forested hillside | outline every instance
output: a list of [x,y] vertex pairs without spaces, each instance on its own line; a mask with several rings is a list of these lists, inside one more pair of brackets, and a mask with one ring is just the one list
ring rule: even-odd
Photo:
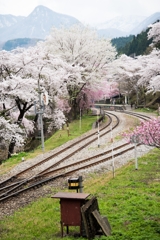
[[[152,39],[149,39],[149,41],[147,37],[148,35],[149,27],[147,30],[142,32],[136,36],[132,35],[131,35],[128,37],[123,37],[112,39],[112,43],[116,48],[119,55],[121,54],[125,54],[128,56],[137,55],[135,56],[146,54],[149,52],[149,46],[152,42]],[[156,47],[159,48],[160,48],[160,44],[156,44]]]
[[142,32],[136,36],[131,35],[128,37],[124,37],[113,39],[112,38],[112,43],[116,48],[119,55],[122,54],[126,54],[127,56],[136,55],[142,55],[147,52],[147,48],[148,48],[152,41],[152,39],[147,40],[147,34],[149,30],[148,28],[146,31]]
[[119,53],[123,53],[129,56],[134,54],[135,55],[142,55],[146,53],[147,53],[147,49],[152,42],[152,39],[149,39],[148,41],[147,37],[148,31],[150,29],[145,30],[147,31],[142,32],[136,36],[133,36],[133,39],[123,47],[120,50],[119,48]]
[[116,48],[119,53],[119,50],[124,48],[126,45],[127,44],[131,42],[134,36],[135,35],[131,35],[127,37],[123,37],[113,38],[111,41],[112,43]]
[[40,41],[40,39],[23,38],[18,38],[18,39],[9,40],[6,42],[5,43],[2,48],[2,50],[10,51],[17,48],[18,47],[24,47],[35,46],[38,41]]

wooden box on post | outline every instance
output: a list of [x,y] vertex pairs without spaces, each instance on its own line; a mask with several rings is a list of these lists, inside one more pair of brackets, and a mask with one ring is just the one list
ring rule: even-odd
[[69,226],[79,226],[80,228],[80,234],[82,237],[82,221],[81,208],[86,202],[87,197],[91,194],[85,193],[72,193],[64,192],[60,192],[51,197],[54,198],[59,198],[60,200],[61,219],[60,221],[61,225],[61,235],[63,238],[63,227],[66,226],[67,234],[69,233]]

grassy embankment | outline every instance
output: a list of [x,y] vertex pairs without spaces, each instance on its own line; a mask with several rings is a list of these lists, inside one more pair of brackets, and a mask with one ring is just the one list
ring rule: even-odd
[[[112,235],[109,237],[102,236],[95,239],[108,240],[158,240],[160,236],[160,166],[160,150],[155,149],[148,154],[138,159],[139,167],[138,171],[134,169],[134,158],[125,166],[116,170],[116,175],[114,179],[112,177],[112,173],[99,172],[90,174],[84,178],[84,192],[89,193],[97,197],[101,215],[107,216],[112,228]],[[35,202],[34,202],[16,212],[13,216],[7,217],[0,221],[0,240],[22,240],[55,240],[61,239],[60,234],[60,213],[59,200],[52,199],[50,195]],[[72,227],[70,234],[63,239],[70,240],[75,239],[72,233],[80,231],[78,228]],[[53,189],[53,193],[63,190],[57,188]],[[86,238],[76,238],[81,240]],[[66,191],[70,191],[67,188]]]

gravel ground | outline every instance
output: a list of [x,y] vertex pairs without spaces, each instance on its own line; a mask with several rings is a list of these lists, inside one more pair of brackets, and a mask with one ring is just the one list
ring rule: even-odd
[[[91,144],[71,158],[67,160],[67,163],[78,161],[87,157],[95,155],[101,153],[119,145],[126,142],[126,140],[121,138],[121,133],[129,129],[130,126],[135,126],[137,123],[137,118],[129,116],[123,113],[117,112],[112,112],[120,117],[120,124],[116,129],[112,131],[112,136],[110,133],[106,136],[100,137],[99,148],[98,145],[98,137],[96,142]],[[45,185],[40,188],[26,192],[15,198],[9,200],[3,203],[0,203],[0,220],[6,215],[10,215],[20,208],[25,206],[31,202],[36,200],[41,197],[46,196],[51,196],[56,192],[56,188],[61,188],[62,192],[67,186],[67,178],[63,178],[63,179],[50,182],[46,185]],[[86,170],[80,171],[76,173],[76,176],[82,175],[83,179],[87,177],[88,173],[93,172],[112,172],[112,166],[114,161],[115,170],[120,167],[124,165],[128,162],[134,159],[135,150],[131,150],[122,156],[114,157],[114,151],[113,154],[113,160],[107,162],[91,168]],[[16,173],[20,171],[31,164],[35,164],[38,161],[42,160],[44,156],[49,156],[54,153],[58,151],[69,144],[68,142],[62,146],[55,149],[44,154],[42,154],[35,158],[31,160],[25,161],[20,164],[13,169],[8,173],[2,176],[2,180],[7,178],[7,177]],[[145,154],[153,148],[146,146],[142,145],[137,148],[137,158]],[[111,138],[115,139],[111,144]],[[146,114],[147,116],[150,114]]]

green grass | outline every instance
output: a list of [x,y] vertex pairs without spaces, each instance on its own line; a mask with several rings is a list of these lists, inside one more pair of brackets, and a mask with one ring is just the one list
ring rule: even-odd
[[[46,152],[55,148],[63,144],[68,141],[73,139],[88,131],[92,129],[93,122],[94,123],[97,119],[97,117],[95,116],[87,115],[82,115],[81,126],[80,128],[80,121],[78,120],[73,121],[70,125],[69,123],[69,137],[67,131],[66,124],[62,130],[59,130],[54,134],[49,139],[45,141],[45,152]],[[16,155],[14,155],[9,159],[8,160],[3,162],[0,169],[0,175],[4,174],[6,172],[22,161],[22,157],[24,157],[25,160],[31,159],[42,153],[41,145],[41,141],[40,144],[34,151],[28,152],[22,152]]]
[[[101,215],[103,215],[107,217],[112,228],[112,235],[108,237],[103,236],[94,239],[109,240],[158,240],[160,236],[160,183],[160,150],[154,149],[148,154],[138,159],[139,169],[135,170],[134,160],[132,160],[125,166],[116,170],[115,178],[112,177],[112,173],[101,172],[91,173],[87,176],[83,177],[84,192],[89,193],[97,197]],[[59,199],[54,199],[50,196],[59,191],[69,191],[66,187],[66,189],[53,188],[53,194],[49,195],[45,198],[41,198],[37,201],[32,203],[16,212],[11,216],[3,218],[0,222],[0,240],[22,240],[55,240],[61,239],[60,232],[60,210]],[[74,240],[73,232],[79,232],[78,227],[71,227],[70,235],[63,238],[66,240]],[[75,238],[81,240],[86,238]]]
[[155,113],[157,116],[157,111],[155,109],[147,108],[136,108],[138,109],[133,110],[137,112],[141,112],[144,113],[142,112],[149,113]]
[[84,115],[82,118],[81,125],[81,127],[79,120],[74,121],[70,124],[69,125],[69,137],[68,134],[67,128],[68,127],[64,126],[64,129],[58,131],[50,138],[45,142],[45,147],[46,151],[54,149],[53,148],[54,145],[54,148],[59,146],[66,142],[75,138],[88,131],[92,129],[92,126],[95,121],[96,121],[97,117],[95,116]]

